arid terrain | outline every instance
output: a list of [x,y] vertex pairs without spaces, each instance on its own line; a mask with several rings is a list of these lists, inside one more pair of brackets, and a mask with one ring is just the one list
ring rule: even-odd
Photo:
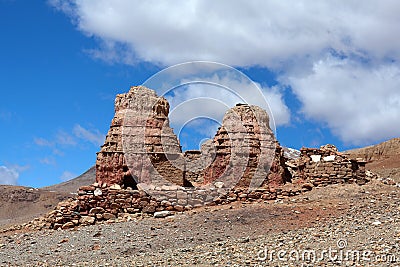
[[5,227],[9,225],[26,222],[31,220],[36,217],[40,216],[52,210],[59,202],[68,198],[76,194],[77,190],[80,186],[87,185],[93,183],[95,175],[95,171],[93,167],[81,175],[71,180],[56,185],[38,189],[20,186],[10,186],[0,185],[0,227]]
[[358,149],[347,151],[349,153],[354,157],[358,157],[362,158],[367,161],[367,168],[383,177],[389,177],[393,179],[397,182],[400,182],[400,157],[399,159],[400,151],[400,138],[395,138],[376,145]]
[[[150,215],[138,216],[130,222],[94,225],[70,230],[18,231],[4,233],[0,237],[0,266],[204,266],[400,266],[400,189],[397,184],[389,185],[383,184],[378,178],[362,186],[353,184],[345,185],[333,185],[315,189],[298,196],[270,201],[244,202],[236,202],[225,205],[206,207],[180,212],[165,218],[154,218]],[[93,167],[83,175],[63,184],[41,189],[18,187],[2,186],[0,221],[2,226],[25,222],[51,210],[59,201],[68,197],[73,189],[90,183],[94,176]],[[379,145],[347,152],[356,157],[362,157],[368,161],[367,167],[383,177],[389,177],[399,182],[398,170],[400,169],[399,150],[399,139],[394,139]]]
[[[400,266],[400,190],[396,187],[382,184],[377,180],[365,185],[336,185],[315,189],[298,197],[255,203],[239,203],[203,208],[181,213],[165,218],[139,217],[130,222],[98,225],[58,231],[49,230],[37,232],[21,231],[3,234],[0,239],[0,265],[6,266],[218,266],[306,266]],[[300,254],[298,262],[287,254],[278,258],[277,251],[296,251]],[[338,257],[339,251],[360,254],[360,258]],[[313,258],[301,258],[304,251],[317,255]],[[330,249],[332,254],[327,254]]]

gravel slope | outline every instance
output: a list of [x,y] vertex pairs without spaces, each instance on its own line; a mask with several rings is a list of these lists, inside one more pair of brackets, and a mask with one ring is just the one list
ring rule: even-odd
[[[400,191],[397,187],[384,185],[375,181],[365,186],[349,185],[337,185],[313,190],[299,197],[264,203],[243,203],[198,209],[162,219],[148,218],[139,218],[132,222],[83,227],[73,230],[9,233],[0,237],[0,266],[180,266],[347,266],[400,266]],[[359,253],[361,259],[346,257],[346,252]],[[316,258],[307,258],[314,251]],[[296,258],[298,252],[299,261],[294,261],[290,257]],[[378,262],[378,257],[384,258],[382,262]],[[282,259],[278,259],[278,250]],[[329,260],[329,249],[332,256]],[[303,261],[302,253],[306,253]],[[324,258],[318,262],[317,258]]]

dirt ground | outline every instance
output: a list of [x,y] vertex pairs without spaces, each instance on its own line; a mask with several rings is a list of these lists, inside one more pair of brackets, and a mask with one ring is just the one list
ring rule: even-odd
[[[346,238],[346,242],[357,248],[368,248],[372,251],[398,256],[400,265],[400,188],[382,184],[377,180],[363,186],[353,185],[335,185],[322,188],[315,188],[311,191],[300,196],[274,201],[247,203],[237,202],[233,204],[199,208],[162,219],[147,217],[124,223],[105,224],[78,228],[73,230],[30,232],[14,232],[5,234],[0,237],[0,264],[14,266],[32,264],[31,266],[63,266],[67,265],[88,266],[177,266],[181,265],[192,266],[270,266],[271,262],[261,262],[256,256],[265,245],[282,249],[313,247],[319,248],[335,245],[339,238]],[[330,260],[322,262],[324,266],[339,266]],[[284,264],[275,261],[274,266],[301,266]],[[388,266],[386,262],[378,263],[374,262],[373,266]],[[364,262],[359,262],[359,266],[366,266]],[[316,266],[312,264],[302,266]]]

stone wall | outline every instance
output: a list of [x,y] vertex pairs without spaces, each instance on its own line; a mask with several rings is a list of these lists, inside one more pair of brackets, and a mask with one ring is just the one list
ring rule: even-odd
[[316,186],[340,183],[350,183],[365,184],[368,180],[366,176],[365,165],[365,161],[355,159],[351,159],[342,153],[338,152],[336,147],[332,145],[324,145],[320,149],[312,148],[302,148],[300,151],[300,156],[298,159],[285,162],[291,172],[294,181],[298,180],[310,182]]
[[154,188],[151,190],[145,190],[122,189],[115,185],[110,187],[103,187],[95,183],[94,185],[84,186],[79,189],[78,198],[60,202],[56,208],[44,217],[34,219],[29,223],[24,225],[25,228],[34,229],[64,229],[73,228],[82,225],[89,225],[99,223],[104,223],[129,221],[139,217],[147,216],[164,217],[171,215],[177,212],[181,212],[206,205],[212,206],[231,203],[235,201],[248,201],[248,202],[273,200],[286,198],[298,195],[305,191],[311,190],[307,187],[295,186],[286,186],[275,188],[261,188],[249,191],[248,188],[239,188],[231,189],[221,188],[214,186],[202,190],[173,186],[165,186],[162,188]]

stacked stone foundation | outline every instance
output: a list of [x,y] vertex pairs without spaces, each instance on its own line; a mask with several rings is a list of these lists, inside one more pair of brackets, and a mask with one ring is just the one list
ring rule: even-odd
[[365,167],[366,162],[360,159],[352,159],[337,151],[336,147],[331,145],[321,146],[321,149],[313,148],[302,148],[300,151],[300,158],[293,161],[288,161],[286,164],[291,172],[294,181],[298,180],[310,182],[315,186],[343,183],[356,183],[362,185],[369,181],[368,180]]
[[197,208],[204,206],[212,206],[232,203],[237,201],[246,202],[261,202],[287,198],[298,195],[312,188],[299,186],[290,186],[275,188],[261,188],[249,191],[248,188],[239,188],[231,189],[214,187],[205,189],[200,189],[177,187],[176,186],[143,190],[121,189],[114,187],[102,187],[97,185],[84,186],[79,189],[77,198],[60,202],[56,208],[44,217],[37,218],[26,225],[26,228],[32,228],[37,230],[44,229],[67,229],[82,226],[103,223],[123,222],[135,220],[136,218],[149,216],[160,217],[156,214],[172,215],[177,212],[182,212]]

